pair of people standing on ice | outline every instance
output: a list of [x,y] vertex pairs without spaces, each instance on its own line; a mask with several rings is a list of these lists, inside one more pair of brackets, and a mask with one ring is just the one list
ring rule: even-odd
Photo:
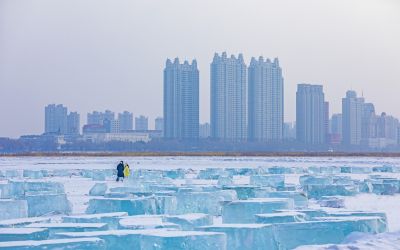
[[123,179],[129,177],[130,173],[130,169],[128,164],[126,162],[125,166],[123,161],[121,161],[117,166],[117,177],[116,181],[118,182],[121,178],[121,181],[125,180]]

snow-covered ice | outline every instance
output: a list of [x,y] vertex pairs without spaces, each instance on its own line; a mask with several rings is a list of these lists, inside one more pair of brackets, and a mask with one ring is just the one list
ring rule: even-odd
[[302,222],[306,221],[306,215],[303,213],[294,211],[292,212],[279,212],[263,214],[257,214],[255,215],[257,223],[264,224],[286,223],[293,222]]
[[394,233],[384,233],[375,235],[359,233],[355,233],[351,234],[344,240],[343,244],[336,244],[314,245],[310,245],[300,246],[294,250],[353,250],[383,250],[400,249],[400,232],[396,232]]
[[94,196],[104,196],[108,188],[106,183],[97,183],[90,189],[89,194],[89,195]]
[[49,230],[45,228],[4,228],[0,229],[0,242],[10,241],[27,240],[44,240],[48,238],[49,236]]
[[210,232],[221,232],[227,234],[227,249],[232,250],[250,250],[273,249],[277,249],[273,234],[273,229],[272,225],[260,224],[218,224],[220,225],[206,226],[198,229]]
[[51,238],[55,234],[59,232],[79,232],[96,231],[107,230],[109,226],[105,223],[33,223],[28,225],[27,224],[26,228],[41,228],[48,229],[49,231],[49,237]]
[[0,228],[13,228],[26,226],[26,225],[34,223],[49,223],[51,219],[47,217],[30,217],[28,218],[21,218],[17,219],[1,220],[0,223]]
[[105,249],[122,250],[126,250],[129,246],[129,249],[145,249],[141,247],[141,239],[142,235],[157,232],[162,229],[151,229],[149,230],[108,230],[104,231],[82,232],[69,232],[59,233],[55,235],[56,238],[65,239],[65,238],[69,239],[73,239],[89,237],[93,237],[98,238],[103,240],[105,244]]
[[262,249],[284,250],[296,248],[305,249],[346,249],[350,248],[371,249],[400,249],[393,242],[398,242],[400,226],[400,159],[390,158],[258,157],[128,157],[124,160],[131,165],[131,176],[122,182],[115,182],[115,168],[120,159],[116,157],[12,157],[0,157],[0,242],[0,249],[124,249],[128,245],[138,249]]
[[126,229],[157,229],[161,228],[180,229],[180,226],[176,224],[168,222],[163,221],[163,216],[159,215],[138,215],[136,216],[130,216],[121,218],[119,222],[119,228]]
[[119,223],[121,219],[121,217],[127,216],[129,214],[126,212],[116,212],[114,213],[108,213],[88,214],[74,215],[62,217],[62,221],[65,223],[106,223],[110,229],[114,229],[118,228]]
[[4,199],[0,199],[0,220],[5,220],[10,219],[27,217],[28,215],[28,204],[26,200],[18,200]]
[[142,235],[141,242],[141,249],[155,249],[174,250],[178,249],[187,250],[222,250],[227,249],[227,242],[226,235],[222,233],[212,232],[190,231],[158,231],[160,232],[149,233]]
[[280,209],[293,209],[294,207],[292,199],[280,198],[253,198],[255,199],[242,200],[229,202],[224,204],[223,208],[222,219],[224,223],[254,223],[256,219],[255,214],[271,213]]
[[164,217],[164,221],[177,224],[180,225],[181,229],[186,230],[193,230],[197,228],[197,227],[204,226],[212,225],[213,223],[213,216],[209,214],[195,213],[190,213],[192,214],[173,215],[169,215]]
[[98,238],[79,238],[75,239],[63,239],[41,240],[26,240],[16,241],[0,242],[0,250],[41,250],[54,249],[83,250],[81,249],[90,250],[104,250],[106,249],[104,241]]

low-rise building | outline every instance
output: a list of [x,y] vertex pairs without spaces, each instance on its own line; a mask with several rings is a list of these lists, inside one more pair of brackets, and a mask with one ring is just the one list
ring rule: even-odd
[[150,141],[150,135],[147,133],[87,133],[83,135],[83,139],[87,141],[90,141],[94,143],[98,143],[115,141],[128,142],[144,142],[146,143]]

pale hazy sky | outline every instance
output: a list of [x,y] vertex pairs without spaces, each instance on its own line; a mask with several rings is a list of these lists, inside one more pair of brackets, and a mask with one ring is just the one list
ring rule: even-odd
[[62,103],[72,111],[81,113],[82,123],[86,122],[86,113],[95,110],[111,109],[117,113],[126,110],[133,112],[135,116],[142,114],[149,116],[151,120],[162,114],[162,72],[166,58],[197,59],[200,72],[200,118],[202,122],[209,120],[209,65],[215,52],[243,53],[247,64],[252,56],[279,57],[285,79],[285,121],[295,120],[295,98],[296,84],[302,82],[323,84],[326,98],[331,104],[331,112],[341,112],[341,99],[349,88],[363,93],[366,100],[374,103],[378,112],[386,111],[400,118],[400,0],[394,0],[201,0],[145,0],[141,1],[127,0],[37,0],[33,1],[13,0],[0,0],[0,136],[16,137],[22,134],[37,134],[43,132],[44,106],[50,103]]

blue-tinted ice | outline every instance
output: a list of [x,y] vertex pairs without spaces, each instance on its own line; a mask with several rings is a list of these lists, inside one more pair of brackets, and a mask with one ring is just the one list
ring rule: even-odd
[[[362,194],[381,195],[398,195],[400,191],[400,179],[395,175],[388,174],[400,172],[397,166],[385,165],[373,167],[315,165],[307,167],[285,166],[269,166],[190,169],[186,168],[168,169],[132,169],[132,175],[121,183],[116,183],[113,169],[38,170],[34,169],[0,171],[0,249],[119,249],[167,249],[242,249],[261,249],[286,250],[307,245],[339,244],[358,233],[378,234],[388,231],[388,219],[385,213],[378,211],[353,211],[346,209],[346,197]],[[78,200],[69,190],[72,183],[85,180],[87,188]],[[73,207],[78,203],[78,208]]]

